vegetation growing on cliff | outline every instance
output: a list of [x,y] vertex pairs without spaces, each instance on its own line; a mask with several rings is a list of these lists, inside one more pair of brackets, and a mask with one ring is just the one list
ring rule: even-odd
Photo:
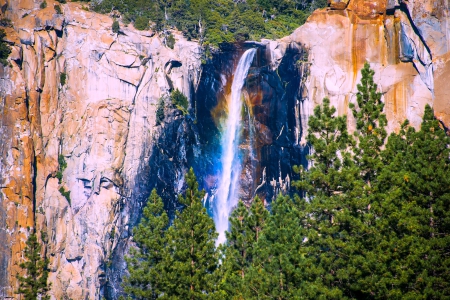
[[42,1],[44,2],[41,2],[40,7],[41,9],[45,9],[47,7],[47,3],[46,0]]
[[[66,83],[67,78],[67,74],[65,73],[60,73],[60,82],[61,86],[64,86]],[[61,167],[61,162],[60,165]]]
[[159,125],[164,121],[165,117],[164,106],[165,108],[165,98],[163,97],[161,97],[158,102],[158,104],[156,112],[156,125]]
[[115,33],[119,33],[120,29],[120,26],[118,21],[116,20],[114,20],[112,24],[112,32]]
[[11,28],[13,27],[12,22],[9,18],[1,18],[0,21],[0,26],[5,27],[11,27]]
[[[63,155],[61,153],[58,157],[58,161],[59,167],[55,177],[58,179],[58,184],[60,185],[62,184],[63,174],[64,171],[67,167],[67,163]],[[64,186],[60,186],[58,190],[61,194],[61,195],[65,197],[69,204],[70,206],[71,204],[70,192],[68,189],[67,192]],[[63,73],[61,74],[64,74],[64,78],[65,78],[65,74]]]
[[174,37],[173,34],[169,34],[167,38],[166,43],[169,48],[174,49],[175,43],[176,42]]
[[[261,200],[256,198],[249,209],[241,201],[232,214],[226,244],[216,249],[211,241],[214,228],[197,199],[195,210],[189,209],[187,197],[179,199],[186,207],[184,211],[178,213],[173,225],[164,234],[166,240],[156,246],[157,251],[162,244],[171,245],[164,248],[170,255],[170,272],[164,273],[164,285],[167,290],[154,294],[155,298],[166,298],[173,295],[200,298],[214,295],[215,299],[387,299],[398,298],[421,299],[442,299],[450,297],[450,175],[450,136],[435,117],[431,106],[426,106],[421,128],[417,132],[406,120],[399,133],[392,133],[386,141],[386,120],[381,97],[373,80],[374,73],[366,63],[362,71],[362,81],[358,86],[357,103],[351,107],[357,124],[355,135],[348,134],[346,116],[336,116],[336,110],[326,98],[321,106],[317,106],[309,120],[308,140],[314,150],[308,158],[311,162],[310,169],[296,168],[301,178],[293,183],[300,194],[289,196],[279,196],[267,212]],[[190,254],[192,237],[202,231],[204,235],[201,249],[205,260],[195,258],[196,276],[202,273],[207,278],[215,278],[206,285],[196,286],[194,290],[202,289],[202,294],[193,294],[189,284],[177,277],[187,278],[191,267],[186,261],[194,261]],[[203,195],[197,192],[198,185],[189,184],[187,195],[194,195],[195,200]],[[193,174],[189,173],[188,182],[192,182]],[[149,289],[150,283],[142,289]]]
[[189,104],[188,98],[180,91],[177,89],[176,89],[171,92],[170,97],[172,104],[178,109],[182,111],[184,115],[188,114],[188,110]]
[[4,39],[6,36],[5,30],[4,29],[0,29],[0,63],[4,65],[7,65],[7,60],[6,60],[11,52],[11,50],[8,44],[4,40]]
[[105,0],[93,5],[95,10],[106,14],[116,9],[121,12],[125,20],[134,22],[137,29],[145,29],[150,26],[159,31],[165,29],[176,28],[184,33],[187,38],[215,45],[225,42],[234,42],[248,40],[258,40],[262,38],[278,38],[288,35],[296,28],[303,24],[312,11],[318,8],[326,6],[327,0],[249,0],[245,1],[233,0],[221,0],[217,1],[203,0],[154,0],[150,1],[130,0]]
[[47,284],[48,274],[48,265],[49,261],[41,256],[41,246],[37,239],[37,235],[33,232],[29,237],[26,243],[26,247],[24,251],[25,261],[20,264],[20,266],[25,272],[25,276],[18,275],[17,277],[19,281],[19,288],[17,293],[23,295],[25,300],[34,300],[38,298],[44,300],[51,298],[45,294],[49,291],[49,285]]
[[54,5],[54,8],[57,14],[62,14],[62,11],[60,6],[58,5]]
[[64,156],[61,153],[58,157],[58,163],[59,165],[58,170],[56,173],[56,178],[58,179],[58,183],[61,184],[63,176],[63,173],[64,171],[67,167],[67,163],[65,160]]

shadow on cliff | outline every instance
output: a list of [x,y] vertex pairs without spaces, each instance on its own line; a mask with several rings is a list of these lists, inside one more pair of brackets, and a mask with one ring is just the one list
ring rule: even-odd
[[258,48],[257,53],[251,67],[244,88],[246,118],[242,118],[242,139],[239,145],[243,152],[239,197],[249,204],[256,194],[269,204],[277,193],[290,193],[290,181],[296,178],[292,170],[293,165],[306,165],[307,146],[303,147],[299,143],[299,137],[302,133],[300,107],[303,97],[303,80],[306,75],[302,62],[307,51],[297,44],[289,45],[277,68],[273,69],[272,54],[268,46],[260,43],[246,43],[237,45],[226,45],[204,65],[201,79],[195,94],[191,96],[192,101],[189,115],[183,116],[182,112],[171,107],[165,110],[166,116],[164,122],[157,128],[152,140],[148,141],[143,155],[149,156],[148,163],[141,165],[129,200],[122,213],[127,215],[128,222],[122,233],[121,239],[112,256],[110,266],[105,266],[107,278],[102,288],[102,293],[106,299],[116,299],[121,292],[121,278],[126,275],[126,265],[124,257],[128,251],[132,228],[137,225],[151,190],[155,188],[164,201],[164,206],[171,219],[180,207],[176,196],[184,190],[184,177],[189,167],[193,167],[200,185],[211,196],[217,188],[217,175],[221,152],[220,138],[221,140],[220,120],[225,115],[224,104],[229,93],[235,67],[242,53],[249,48]]

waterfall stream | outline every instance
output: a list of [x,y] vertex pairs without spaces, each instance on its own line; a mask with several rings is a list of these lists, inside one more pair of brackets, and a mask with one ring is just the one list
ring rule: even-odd
[[219,183],[214,203],[214,218],[219,235],[217,241],[217,245],[224,243],[226,239],[225,232],[228,228],[228,220],[232,209],[237,203],[237,191],[239,187],[238,181],[241,170],[241,164],[239,154],[240,133],[242,125],[241,114],[243,104],[241,92],[243,87],[255,54],[257,49],[248,49],[241,57],[235,71],[231,89],[231,97],[228,102],[228,114],[222,135],[221,142],[222,151],[221,162],[222,166]]

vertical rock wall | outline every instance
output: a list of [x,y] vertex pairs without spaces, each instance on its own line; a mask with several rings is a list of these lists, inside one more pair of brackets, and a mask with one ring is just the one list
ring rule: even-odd
[[[243,52],[251,47],[257,50],[243,88],[244,106],[241,117],[241,138],[239,148],[239,154],[242,164],[239,186],[238,197],[249,205],[256,195],[270,203],[278,193],[288,193],[293,174],[292,166],[301,164],[305,159],[307,151],[298,143],[298,121],[296,117],[297,103],[302,94],[303,87],[301,82],[305,65],[298,63],[306,54],[305,50],[297,44],[286,45],[278,44],[273,41],[265,40],[260,43],[252,42],[226,47],[214,55],[212,60],[205,66],[195,98],[198,130],[203,152],[201,160],[195,165],[211,200],[217,191],[221,159],[221,136],[227,115],[227,101],[230,101],[231,87],[235,68]],[[277,55],[283,46],[284,55]]]
[[[17,286],[16,277],[27,237],[34,227],[46,246],[43,250],[50,260],[53,299],[98,299],[101,295],[113,300],[118,295],[125,266],[123,258],[131,238],[131,228],[138,220],[150,188],[157,186],[169,212],[178,208],[174,195],[182,189],[183,175],[188,165],[195,164],[206,186],[214,185],[209,154],[216,151],[215,145],[205,143],[217,132],[212,115],[221,109],[216,98],[226,91],[226,81],[232,77],[232,61],[238,53],[231,49],[212,65],[201,66],[201,48],[194,42],[188,42],[175,33],[177,41],[173,50],[164,46],[163,38],[149,31],[137,31],[122,24],[119,34],[111,33],[112,18],[85,11],[83,3],[62,4],[47,0],[47,8],[42,9],[32,0],[0,0],[1,16],[12,20],[13,28],[5,28],[12,51],[8,65],[0,67],[0,298],[13,297]],[[284,39],[249,45],[260,48],[257,60],[250,73],[244,97],[252,111],[244,130],[256,137],[256,155],[246,160],[242,179],[245,189],[243,196],[249,201],[256,192],[269,195],[288,188],[291,164],[302,161],[301,147],[305,142],[308,117],[324,97],[329,97],[341,114],[348,114],[348,103],[355,101],[356,88],[364,62],[368,61],[376,72],[376,81],[383,93],[390,130],[396,130],[405,117],[418,127],[426,102],[434,105],[437,117],[448,126],[450,122],[449,88],[450,58],[449,3],[444,0],[407,1],[393,0],[329,0],[330,7],[313,13],[306,24]],[[166,100],[164,122],[156,126],[155,115],[159,99],[176,87],[191,99],[191,117],[185,117]],[[57,158],[64,158],[68,168],[62,170]],[[60,5],[64,14],[57,14],[53,5]],[[354,120],[349,116],[349,125],[354,126]],[[243,147],[249,149],[248,137]]]
[[[200,50],[198,45],[175,34],[177,41],[173,50],[166,47],[162,38],[152,32],[135,30],[122,24],[118,35],[111,31],[112,18],[86,11],[80,3],[63,4],[47,0],[47,8],[41,9],[36,1],[2,1],[3,16],[12,19],[13,27],[6,29],[12,49],[9,66],[0,66],[1,90],[0,145],[1,200],[0,215],[0,297],[18,297],[13,294],[18,285],[15,279],[25,242],[33,227],[46,245],[45,251],[50,260],[50,278],[53,299],[99,299],[102,288],[110,283],[108,270],[111,266],[113,251],[128,241],[129,229],[128,225],[139,218],[134,214],[139,211],[137,174],[148,164],[152,149],[149,145],[161,134],[160,126],[155,125],[155,113],[159,98],[175,88],[189,96],[197,83],[200,70]],[[67,168],[62,170],[57,157],[67,162]],[[60,5],[64,14],[57,14],[53,5]],[[62,172],[62,179],[57,178],[57,172]]]
[[[309,50],[310,73],[305,83],[307,95],[302,103],[302,123],[305,131],[308,117],[312,112],[314,106],[320,103],[324,97],[330,98],[332,104],[338,108],[339,114],[348,114],[350,128],[354,128],[354,121],[348,108],[348,104],[356,100],[356,86],[360,79],[360,70],[367,60],[375,71],[375,80],[383,94],[388,122],[389,131],[396,131],[405,118],[409,119],[414,126],[419,126],[426,103],[434,105],[436,114],[445,124],[449,125],[448,87],[443,83],[448,76],[449,60],[449,7],[447,1],[437,1],[351,0],[349,1],[329,1],[330,8],[315,11],[305,25],[297,29],[292,35],[281,40],[281,43],[299,43]],[[303,134],[302,143],[306,142]]]

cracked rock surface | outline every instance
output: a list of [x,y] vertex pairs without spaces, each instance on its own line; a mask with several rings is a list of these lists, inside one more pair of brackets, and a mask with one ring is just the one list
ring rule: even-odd
[[[159,98],[175,87],[189,96],[200,75],[200,49],[196,43],[187,41],[175,33],[177,41],[173,50],[165,46],[162,38],[149,31],[139,31],[121,24],[121,32],[115,35],[111,29],[113,18],[86,11],[80,3],[63,4],[48,0],[46,9],[39,9],[39,4],[29,0],[9,1],[4,16],[12,20],[14,28],[6,28],[8,42],[12,45],[11,66],[0,67],[2,93],[0,124],[1,164],[0,253],[0,297],[12,296],[17,284],[15,277],[28,234],[36,226],[40,237],[47,245],[45,251],[50,260],[51,299],[100,299],[100,286],[106,282],[105,272],[111,262],[111,254],[120,242],[122,234],[128,230],[129,217],[125,211],[132,206],[132,192],[139,167],[148,163],[149,149],[144,144],[158,137],[155,121],[155,112]],[[61,5],[64,14],[55,14],[54,5]],[[67,163],[67,167],[62,169],[58,157]]]
[[[307,92],[300,104],[303,132],[306,133],[307,121],[315,105],[321,103],[324,97],[330,98],[331,104],[338,108],[338,113],[348,115],[349,127],[354,129],[355,123],[347,104],[356,102],[357,83],[361,80],[360,70],[367,60],[375,71],[375,80],[383,94],[388,122],[388,132],[398,130],[405,117],[416,127],[420,125],[425,103],[434,106],[436,116],[448,126],[450,122],[449,88],[444,82],[448,81],[450,68],[450,21],[448,1],[438,0],[411,1],[391,0],[361,0],[339,1],[329,0],[330,8],[315,11],[310,17],[305,25],[299,28],[290,36],[282,39],[281,43],[299,43],[309,50],[310,72],[305,82]],[[306,142],[304,133],[301,142]]]
[[[15,297],[16,279],[28,235],[34,227],[46,246],[43,250],[50,260],[51,299],[114,299],[118,295],[124,268],[123,257],[131,237],[132,227],[139,219],[145,191],[157,181],[172,186],[160,192],[173,196],[181,188],[189,157],[202,157],[195,121],[166,106],[166,121],[156,125],[156,112],[160,98],[177,88],[190,98],[194,95],[199,98],[197,89],[202,77],[207,81],[198,88],[208,94],[207,75],[201,63],[201,47],[174,32],[176,40],[174,49],[167,48],[162,37],[151,31],[138,31],[121,23],[120,34],[114,34],[111,29],[113,18],[84,10],[86,4],[71,2],[64,4],[47,0],[47,8],[40,10],[39,3],[32,0],[0,0],[1,18],[10,18],[14,27],[4,28],[12,50],[8,66],[0,66],[0,298]],[[448,0],[329,0],[330,8],[315,11],[305,24],[289,36],[277,41],[263,41],[269,65],[267,75],[277,69],[293,70],[292,63],[298,66],[299,87],[295,87],[294,104],[286,108],[281,100],[272,104],[292,120],[291,136],[283,140],[282,149],[305,144],[308,117],[325,96],[329,98],[340,114],[347,114],[350,128],[355,126],[347,104],[354,102],[362,66],[367,60],[375,71],[375,79],[383,93],[390,131],[396,131],[406,117],[415,126],[419,126],[425,104],[433,104],[437,117],[448,127],[450,123],[450,27]],[[278,117],[273,130],[261,121],[255,122],[261,147],[269,145],[281,136],[287,136],[282,117]],[[270,170],[261,162],[260,181],[252,184],[252,176],[243,176],[245,183],[259,190],[264,184],[283,188],[289,185],[289,179],[270,177]],[[301,57],[288,53],[294,49],[305,49],[308,54]],[[63,14],[56,14],[54,5],[60,5]],[[173,211],[178,203],[167,204]],[[250,96],[257,98],[258,93],[250,91]],[[291,153],[286,153],[286,160],[291,158]]]

